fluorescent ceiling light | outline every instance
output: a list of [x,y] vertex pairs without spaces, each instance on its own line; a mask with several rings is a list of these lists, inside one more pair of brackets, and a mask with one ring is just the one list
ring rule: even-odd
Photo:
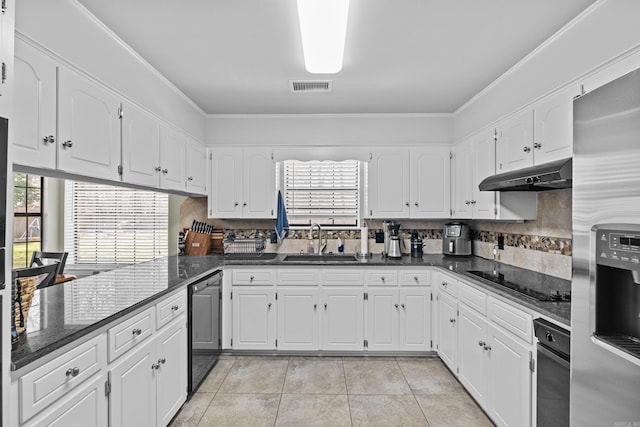
[[329,74],[339,72],[342,68],[349,4],[349,0],[297,0],[299,20],[300,25],[306,70],[311,73],[318,73]]

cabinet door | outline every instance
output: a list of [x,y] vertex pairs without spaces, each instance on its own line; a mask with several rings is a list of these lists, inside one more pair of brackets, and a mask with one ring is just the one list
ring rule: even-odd
[[242,160],[243,158],[241,149],[230,149],[212,149],[210,165],[211,172],[211,183],[209,187],[209,217],[214,218],[240,218],[242,215]]
[[321,298],[322,314],[322,350],[354,350],[361,351],[364,347],[364,319],[363,315],[364,307],[364,294],[363,288],[341,288],[339,289],[323,289]]
[[173,190],[186,191],[185,169],[186,165],[186,136],[178,131],[161,125],[160,132],[160,164],[161,166],[160,183],[161,188]]
[[155,340],[148,340],[147,342],[129,353],[119,362],[112,367],[109,373],[111,385],[111,392],[109,396],[109,418],[111,427],[130,426],[134,427],[145,426],[156,426],[156,371],[151,366],[157,363],[155,347]]
[[12,142],[13,160],[15,164],[41,168],[56,169],[56,65],[54,61],[26,43],[17,39],[15,47],[14,82],[14,112],[11,124],[13,128],[13,138]]
[[118,170],[121,158],[120,120],[119,116],[120,100],[116,95],[87,79],[63,67],[59,67],[58,94],[58,113],[59,133],[58,168],[63,171],[84,176],[115,181],[121,180]]
[[536,164],[540,164],[571,157],[572,153],[573,131],[573,96],[578,94],[580,90],[572,88],[542,101],[535,106],[535,130],[534,159]]
[[122,134],[122,156],[123,174],[122,178],[124,182],[153,187],[159,186],[160,174],[161,169],[159,147],[159,123],[155,117],[128,103],[123,103]]
[[25,427],[47,426],[50,427],[106,427],[108,424],[108,412],[107,414],[108,401],[104,391],[104,386],[106,378],[104,372],[95,375],[88,381],[81,385],[79,388],[68,393],[32,420],[21,425]]
[[482,407],[486,404],[487,376],[487,369],[486,365],[487,361],[485,346],[487,345],[487,323],[485,319],[468,308],[464,304],[460,304],[458,308],[459,312],[458,338],[458,358],[459,380],[464,385],[467,390]]
[[456,372],[457,332],[457,304],[454,299],[443,293],[439,293],[437,298],[438,312],[438,354],[444,363],[454,372]]
[[369,288],[368,293],[368,299],[366,303],[367,310],[366,315],[367,319],[366,324],[366,337],[369,350],[387,350],[389,351],[398,349],[399,322],[399,297],[397,288]]
[[278,350],[318,350],[319,346],[318,298],[319,294],[318,289],[308,288],[279,288],[278,293],[277,322]]
[[453,217],[463,219],[468,218],[472,218],[472,206],[471,202],[474,196],[473,187],[473,180],[474,176],[473,169],[473,145],[472,140],[467,140],[455,147],[454,160],[454,180],[452,202],[452,211]]
[[493,129],[487,129],[480,134],[474,141],[473,154],[473,164],[471,170],[473,171],[472,188],[472,196],[473,218],[478,219],[494,219],[496,215],[496,193],[491,191],[479,191],[479,184],[486,178],[495,174],[496,156],[496,144]]
[[249,349],[253,350],[264,349],[275,349],[275,304],[274,291],[272,287],[234,287],[232,296],[233,302],[233,349]]
[[449,147],[430,147],[419,149],[411,149],[410,154],[410,202],[411,218],[450,218],[450,213],[451,175],[450,170],[451,156]]
[[157,404],[157,423],[161,426],[166,426],[178,411],[186,399],[187,387],[187,340],[186,315],[181,315],[178,319],[161,331],[155,339],[157,348],[157,372],[156,376]]
[[530,424],[531,384],[531,372],[529,368],[532,355],[532,351],[518,340],[510,336],[491,324],[488,329],[488,375],[490,379],[487,397],[487,412],[496,424],[500,426],[525,426]]
[[272,158],[270,150],[265,150],[251,149],[249,150],[244,150],[243,159],[243,163],[244,171],[242,175],[243,182],[242,203],[242,214],[244,218],[271,218],[275,217],[275,196],[276,192],[275,187],[275,165]]
[[372,153],[372,159],[369,163],[369,216],[373,218],[408,218],[410,214],[409,202],[410,198],[409,187],[409,151],[404,149],[380,151]]
[[533,165],[533,110],[526,110],[505,121],[498,126],[498,142],[497,146],[498,162],[498,168],[497,173],[501,173],[528,167]]
[[431,293],[430,288],[420,287],[400,288],[400,331],[399,346],[401,350],[427,351],[431,350]]
[[198,143],[194,141],[189,141],[187,145],[186,160],[187,164],[186,169],[187,191],[191,193],[206,195],[206,149]]

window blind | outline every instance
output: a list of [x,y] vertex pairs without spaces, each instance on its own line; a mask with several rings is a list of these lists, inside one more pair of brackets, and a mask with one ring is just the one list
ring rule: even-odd
[[359,162],[355,160],[339,161],[307,161],[289,160],[283,162],[283,197],[291,225],[307,224],[311,221],[339,225],[356,225],[359,214],[360,171]]
[[136,263],[168,255],[168,195],[148,191],[128,189],[105,185],[70,181],[65,182],[65,248],[69,253],[67,263],[84,264],[105,264]]

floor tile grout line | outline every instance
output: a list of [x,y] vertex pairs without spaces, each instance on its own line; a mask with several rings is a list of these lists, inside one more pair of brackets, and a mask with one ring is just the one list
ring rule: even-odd
[[280,394],[279,402],[278,403],[278,407],[276,411],[276,415],[274,421],[274,427],[276,426],[278,418],[280,411],[280,407],[282,403],[283,393],[284,395],[284,389],[286,382],[286,380],[291,362],[291,357],[287,357],[287,368],[286,368],[282,386]]
[[430,426],[431,424],[424,410],[420,404],[416,396],[416,394],[414,390],[408,380],[406,374],[402,368],[402,367],[397,358],[396,357],[396,362],[404,378],[408,385],[415,402],[423,415],[424,418],[427,423],[427,426]]
[[344,361],[344,356],[341,360],[343,371],[343,376],[345,384],[345,388],[347,399],[348,410],[349,410],[350,425],[353,426],[353,418],[351,408],[350,396],[346,379],[346,371]]
[[[216,390],[213,394],[212,398],[209,402],[209,403],[205,409],[202,413],[197,423],[196,422],[196,427],[200,427],[199,426],[207,411],[210,407],[217,395],[222,385],[233,368],[235,364],[237,359],[233,359],[233,362],[227,371],[219,385]],[[224,359],[218,359],[217,363]],[[211,374],[211,370],[207,376]],[[214,368],[212,369],[215,369],[215,365]]]

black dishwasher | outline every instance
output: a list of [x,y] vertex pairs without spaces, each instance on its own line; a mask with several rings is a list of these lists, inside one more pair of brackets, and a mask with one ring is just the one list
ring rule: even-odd
[[222,271],[218,270],[210,275],[188,286],[189,338],[189,364],[188,373],[189,377],[188,386],[189,397],[195,392],[217,362],[221,349],[220,327],[221,309],[221,293]]
[[552,426],[557,427],[569,426],[570,373],[570,332],[543,319],[534,319],[535,334],[538,339],[537,350],[537,426],[542,427]]

